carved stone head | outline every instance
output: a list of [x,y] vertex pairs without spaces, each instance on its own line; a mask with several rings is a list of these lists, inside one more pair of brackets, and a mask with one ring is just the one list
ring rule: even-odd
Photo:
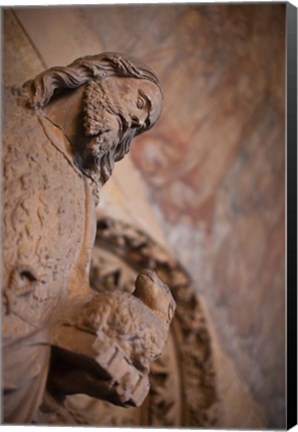
[[[128,59],[117,53],[104,53],[99,55],[83,57],[76,60],[68,66],[51,68],[40,74],[33,80],[27,81],[18,92],[27,107],[34,110],[45,111],[50,118],[53,113],[53,105],[55,109],[55,116],[68,113],[68,124],[60,120],[59,126],[65,125],[65,133],[71,141],[76,162],[79,167],[93,177],[97,177],[101,184],[105,183],[110,176],[113,168],[114,162],[122,159],[129,150],[132,138],[151,128],[160,117],[162,105],[162,94],[157,77],[147,66],[134,59]],[[71,98],[73,94],[80,98],[80,104],[73,103],[65,107],[64,98]],[[73,116],[69,114],[74,106],[77,110]],[[72,127],[72,119],[77,125]],[[57,110],[57,103],[61,104]]]

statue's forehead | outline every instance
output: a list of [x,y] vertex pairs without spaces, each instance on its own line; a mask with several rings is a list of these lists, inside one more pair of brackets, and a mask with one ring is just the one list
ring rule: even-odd
[[139,88],[145,93],[152,96],[153,97],[158,100],[163,98],[162,97],[161,92],[158,86],[154,83],[148,80],[138,80],[139,82]]

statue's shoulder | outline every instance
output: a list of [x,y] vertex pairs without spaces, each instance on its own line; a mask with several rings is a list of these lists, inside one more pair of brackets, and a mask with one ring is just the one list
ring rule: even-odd
[[37,117],[34,111],[28,109],[22,104],[18,95],[16,87],[9,87],[5,86],[2,90],[3,124],[3,140],[4,146],[9,144],[12,139],[18,139],[18,137],[24,134],[28,130],[38,129],[37,123],[38,123]]
[[4,110],[5,113],[10,113],[12,109],[16,112],[21,113],[25,113],[23,114],[29,113],[29,110],[27,110],[21,100],[19,93],[19,88],[16,86],[3,86],[2,89],[2,95]]

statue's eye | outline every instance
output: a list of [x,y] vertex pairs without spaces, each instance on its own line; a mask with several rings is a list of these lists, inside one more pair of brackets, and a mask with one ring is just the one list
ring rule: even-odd
[[139,109],[143,109],[145,105],[145,100],[143,98],[139,97],[138,96],[137,103],[137,108]]

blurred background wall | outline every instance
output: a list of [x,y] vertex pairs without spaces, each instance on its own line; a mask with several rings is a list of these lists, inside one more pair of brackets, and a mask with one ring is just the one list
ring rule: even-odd
[[[152,67],[159,77],[164,91],[164,110],[161,120],[151,132],[136,139],[126,160],[119,163],[114,176],[120,190],[118,199],[126,203],[126,209],[153,235],[158,233],[185,266],[196,282],[200,294],[204,297],[218,338],[234,369],[263,414],[267,426],[271,428],[285,427],[285,292],[284,207],[285,169],[284,89],[285,83],[285,4],[279,4],[173,4],[169,5],[38,8],[18,8],[4,12],[4,84],[20,84],[45,68],[69,63],[79,56],[107,51],[119,51],[139,58]],[[112,180],[106,189],[106,201],[113,186]],[[236,393],[234,395],[235,410],[239,410]],[[238,414],[246,416],[244,405]]]

